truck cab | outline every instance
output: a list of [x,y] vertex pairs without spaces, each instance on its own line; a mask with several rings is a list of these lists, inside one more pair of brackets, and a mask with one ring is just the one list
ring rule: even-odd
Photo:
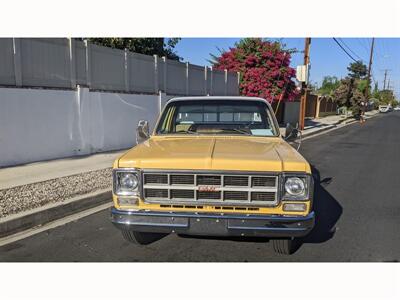
[[137,145],[115,160],[113,167],[113,206],[111,214],[112,222],[119,229],[126,240],[138,244],[148,244],[158,236],[171,233],[206,236],[258,236],[270,238],[276,252],[289,255],[295,251],[295,240],[308,234],[314,226],[313,197],[313,179],[309,163],[285,140],[297,135],[296,130],[288,127],[285,139],[281,134],[277,121],[270,105],[265,99],[252,97],[208,97],[176,97],[168,101],[151,135],[147,121],[140,121],[137,131]]

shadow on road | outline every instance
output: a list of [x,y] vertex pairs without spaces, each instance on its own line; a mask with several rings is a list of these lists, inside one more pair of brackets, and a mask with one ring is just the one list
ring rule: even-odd
[[315,226],[309,235],[303,238],[302,241],[304,243],[321,243],[326,241],[332,238],[335,233],[336,225],[343,211],[342,207],[336,200],[324,187],[326,185],[332,182],[333,178],[327,178],[321,179],[319,171],[312,165],[312,171],[314,179],[314,201],[313,208],[315,212],[316,218]]

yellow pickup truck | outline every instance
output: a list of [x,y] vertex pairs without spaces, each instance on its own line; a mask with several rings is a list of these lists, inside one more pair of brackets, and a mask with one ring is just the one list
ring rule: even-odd
[[287,141],[297,136],[297,129],[287,127],[285,137],[281,136],[278,124],[269,103],[262,98],[248,97],[223,97],[209,96],[174,98],[168,101],[150,136],[148,121],[140,121],[136,132],[138,144],[114,161],[113,168],[113,196],[114,206],[111,213],[112,222],[121,230],[125,239],[136,244],[149,244],[158,236],[168,233],[209,236],[260,236],[270,238],[276,253],[291,254],[295,249],[295,239],[307,235],[314,226],[313,197],[313,181],[310,165]]

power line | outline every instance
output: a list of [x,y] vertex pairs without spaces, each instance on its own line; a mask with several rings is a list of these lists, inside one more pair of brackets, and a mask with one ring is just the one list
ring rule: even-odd
[[333,39],[346,54],[355,62],[357,62],[357,60],[349,54],[345,48],[338,42],[336,38],[333,38]]
[[365,61],[350,48],[340,37],[339,39],[340,41],[351,53],[362,61]]
[[358,38],[356,39],[359,44],[363,47],[367,54],[368,56],[369,51],[368,47],[365,46],[365,45],[360,38]]

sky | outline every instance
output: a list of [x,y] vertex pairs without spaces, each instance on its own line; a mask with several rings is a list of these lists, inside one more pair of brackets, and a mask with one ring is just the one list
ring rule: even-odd
[[[324,76],[336,76],[340,78],[344,77],[348,74],[347,67],[353,61],[335,42],[332,38],[312,38],[310,53],[311,66],[310,75],[310,79],[312,83],[320,85]],[[384,74],[384,70],[388,68],[387,83],[390,79],[390,86],[395,92],[398,98],[400,98],[400,38],[375,38],[374,54],[372,68],[372,82],[378,82],[379,88],[383,88]],[[176,51],[184,60],[196,65],[209,65],[210,53],[218,55],[219,49],[223,49],[227,50],[240,40],[239,38],[182,38],[176,47]],[[342,43],[349,54],[357,60],[361,59],[368,66],[371,42],[372,38],[336,38]],[[301,51],[304,51],[304,38],[281,38],[280,41],[285,44],[287,48],[295,48]],[[303,63],[303,53],[297,53],[292,56],[291,66],[294,67]]]

